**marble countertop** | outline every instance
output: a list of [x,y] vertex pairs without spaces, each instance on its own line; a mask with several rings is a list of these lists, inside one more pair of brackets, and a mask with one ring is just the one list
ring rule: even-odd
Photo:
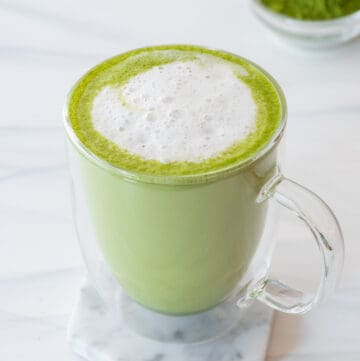
[[[346,263],[339,290],[326,304],[303,317],[275,314],[267,356],[267,361],[360,361],[360,245],[359,241],[360,113],[360,40],[331,51],[302,51],[277,42],[251,15],[244,0],[186,0],[170,2],[164,0],[140,1],[90,0],[86,1],[2,0],[0,4],[0,97],[1,101],[0,130],[0,360],[12,361],[79,360],[69,350],[64,336],[67,319],[82,278],[83,268],[72,220],[62,124],[62,108],[68,88],[84,71],[102,59],[131,48],[160,43],[192,43],[221,48],[238,53],[255,61],[267,69],[283,87],[288,99],[289,119],[284,161],[285,174],[314,190],[330,204],[342,225],[346,242]],[[283,215],[279,228],[279,240],[274,261],[277,273],[297,284],[311,288],[318,273],[316,248],[291,216]]]

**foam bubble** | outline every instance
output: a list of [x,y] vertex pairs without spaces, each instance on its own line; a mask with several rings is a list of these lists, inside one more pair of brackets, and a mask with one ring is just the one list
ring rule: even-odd
[[132,78],[122,87],[104,87],[94,99],[92,110],[92,120],[95,128],[107,138],[122,148],[145,159],[154,159],[164,163],[179,161],[199,162],[214,157],[231,146],[247,138],[255,128],[256,105],[248,87],[237,75],[246,75],[246,70],[240,67],[207,55],[199,55],[196,59],[183,62],[175,62],[155,67]]

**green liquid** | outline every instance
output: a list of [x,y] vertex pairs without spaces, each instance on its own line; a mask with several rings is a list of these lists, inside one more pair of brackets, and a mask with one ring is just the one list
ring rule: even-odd
[[[195,46],[175,45],[177,46],[161,46],[139,49],[112,58],[98,65],[89,72],[77,83],[70,96],[68,115],[71,124],[77,136],[86,148],[94,154],[114,166],[129,171],[143,174],[167,176],[176,175],[189,175],[209,173],[244,162],[260,150],[271,140],[279,126],[281,118],[281,108],[278,94],[271,81],[251,63],[234,55],[223,52]],[[244,140],[226,149],[217,156],[198,163],[194,162],[178,162],[162,163],[156,160],[146,160],[139,156],[128,152],[106,138],[94,128],[91,117],[92,102],[101,89],[106,86],[121,86],[133,77],[154,67],[172,62],[193,60],[198,53],[211,55],[221,59],[241,66],[247,71],[248,75],[236,75],[250,88],[254,100],[257,106],[256,123],[256,130]]]
[[[283,114],[278,93],[269,79],[248,61],[226,53],[192,46],[164,46],[137,50],[112,58],[94,68],[79,81],[71,93],[68,114],[72,126],[83,145],[95,155],[116,167],[136,172],[138,176],[135,182],[122,172],[117,172],[96,161],[70,139],[69,148],[77,199],[77,209],[87,208],[89,215],[85,228],[91,223],[91,231],[94,236],[94,246],[98,248],[105,262],[123,289],[132,299],[148,308],[167,314],[190,314],[206,310],[217,305],[244,285],[244,277],[260,244],[267,216],[267,202],[258,203],[257,198],[263,185],[277,173],[277,140],[263,155],[236,169],[232,167],[244,162],[268,144],[279,127]],[[217,157],[201,163],[174,163],[164,164],[154,161],[146,161],[125,151],[107,140],[92,127],[90,113],[93,98],[104,85],[124,83],[133,76],[156,65],[182,60],[186,61],[199,52],[210,54],[243,66],[250,75],[243,79],[251,89],[257,105],[257,132],[244,142],[236,145]],[[172,183],[166,175],[181,175],[194,174],[195,181],[189,181],[187,177],[176,178]],[[89,243],[84,249],[87,259],[93,259],[87,253],[92,248],[90,239],[84,239]],[[151,182],[140,173],[162,176]],[[215,173],[214,177],[208,177],[211,172],[228,167],[230,172]],[[154,50],[173,50],[162,54]]]
[[[256,250],[260,247],[267,214],[268,202],[257,203],[257,198],[263,185],[276,174],[277,164],[277,147],[273,148],[264,156],[232,175],[207,183],[177,185],[144,183],[140,181],[130,181],[123,176],[112,172],[99,166],[78,151],[73,145],[69,142],[73,168],[78,169],[80,174],[75,181],[75,186],[82,189],[85,194],[84,202],[89,211],[90,221],[97,245],[107,265],[127,295],[140,304],[148,308],[162,313],[179,315],[196,313],[207,310],[217,305],[244,286],[244,276],[248,270]],[[91,243],[85,247],[92,247]]]

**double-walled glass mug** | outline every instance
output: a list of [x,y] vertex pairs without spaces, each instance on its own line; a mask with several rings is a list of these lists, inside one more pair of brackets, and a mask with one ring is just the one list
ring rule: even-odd
[[[279,168],[278,159],[279,144],[284,133],[286,122],[286,102],[282,91],[274,79],[257,65],[252,64],[272,82],[278,93],[282,110],[281,123],[271,140],[251,158],[227,168],[204,174],[180,176],[156,176],[137,173],[118,168],[99,158],[85,147],[72,129],[67,110],[69,103],[65,109],[65,126],[68,142],[68,150],[73,189],[74,210],[79,239],[90,281],[114,315],[141,334],[167,342],[192,342],[213,338],[231,328],[255,299],[277,310],[288,313],[305,313],[334,290],[343,265],[343,240],[339,225],[332,211],[317,195],[300,185],[284,177]],[[271,210],[271,202],[276,202],[297,216],[311,232],[320,252],[323,265],[322,279],[315,293],[302,292],[272,278],[270,274],[270,261],[274,243],[268,232],[274,220]]]

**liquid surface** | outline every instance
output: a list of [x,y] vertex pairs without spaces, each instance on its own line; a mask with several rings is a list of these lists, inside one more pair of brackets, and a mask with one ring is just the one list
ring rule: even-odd
[[113,165],[131,171],[156,175],[180,175],[206,173],[240,163],[250,157],[268,143],[280,124],[281,112],[279,97],[274,87],[264,74],[247,61],[226,53],[190,46],[164,46],[136,50],[108,60],[94,68],[79,81],[70,96],[68,115],[72,126],[81,142],[93,153]]
[[209,56],[197,56],[197,59],[181,62],[175,62],[155,67],[132,78],[122,87],[104,87],[95,98],[91,114],[94,126],[101,134],[121,147],[148,160],[154,159],[164,163],[180,161],[199,162],[217,156],[223,151],[237,142],[245,139],[256,127],[256,106],[249,88],[237,78],[236,73],[241,71],[240,67],[225,63]]

